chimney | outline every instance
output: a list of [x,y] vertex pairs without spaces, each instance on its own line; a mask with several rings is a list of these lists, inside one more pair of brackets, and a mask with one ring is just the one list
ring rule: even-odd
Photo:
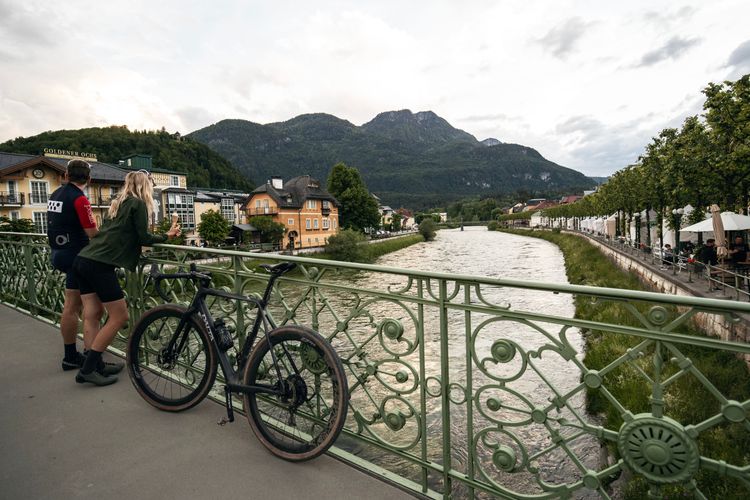
[[271,184],[274,189],[283,189],[283,179],[280,177],[271,177]]

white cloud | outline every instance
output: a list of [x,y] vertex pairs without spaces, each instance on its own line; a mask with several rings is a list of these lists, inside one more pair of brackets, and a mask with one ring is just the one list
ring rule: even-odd
[[605,175],[635,160],[645,144],[664,127],[700,110],[700,91],[709,81],[719,81],[746,68],[747,19],[750,6],[738,0],[720,0],[690,8],[677,1],[663,3],[657,13],[649,0],[621,3],[577,1],[556,5],[539,0],[517,3],[484,0],[460,3],[446,0],[399,2],[392,0],[352,2],[329,0],[305,3],[287,1],[149,2],[142,0],[101,2],[72,0],[61,9],[57,1],[0,1],[0,141],[53,129],[126,124],[132,128],[166,128],[186,133],[224,118],[240,118],[262,123],[285,120],[302,113],[327,112],[361,125],[382,111],[400,109],[431,110],[480,139],[493,137],[534,147],[551,160],[592,175]]

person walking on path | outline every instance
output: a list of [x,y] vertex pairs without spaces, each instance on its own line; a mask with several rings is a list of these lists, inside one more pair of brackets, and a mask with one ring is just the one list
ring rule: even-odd
[[153,185],[150,172],[142,170],[126,174],[123,190],[112,202],[106,219],[100,231],[80,253],[73,263],[73,268],[79,283],[85,318],[90,312],[102,307],[108,312],[107,321],[98,330],[84,331],[91,348],[83,365],[76,376],[76,382],[81,383],[89,382],[99,386],[108,385],[117,381],[117,375],[104,373],[101,369],[101,357],[104,350],[110,345],[116,334],[128,321],[127,305],[115,271],[119,266],[135,272],[142,247],[164,242],[169,238],[176,238],[182,233],[176,221],[165,235],[156,235],[149,232],[149,222],[154,214]]
[[[78,254],[99,231],[92,213],[90,203],[83,191],[90,180],[90,166],[86,161],[75,159],[68,162],[64,176],[65,184],[53,192],[48,199],[47,208],[48,226],[47,235],[51,250],[51,262],[54,269],[66,274],[63,309],[60,320],[60,330],[64,345],[64,355],[61,368],[66,371],[81,368],[85,357],[77,350],[76,341],[79,318],[82,306],[78,283],[72,270],[72,264]],[[102,313],[102,308],[90,311],[89,317],[99,323]],[[94,326],[84,323],[84,331]]]

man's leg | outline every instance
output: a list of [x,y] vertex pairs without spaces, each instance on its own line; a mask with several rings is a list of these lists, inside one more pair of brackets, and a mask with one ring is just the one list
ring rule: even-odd
[[60,330],[64,345],[64,357],[62,363],[63,370],[70,370],[80,368],[83,361],[81,354],[77,351],[76,341],[78,330],[79,314],[81,310],[81,300],[79,290],[66,288],[63,309],[60,321]]

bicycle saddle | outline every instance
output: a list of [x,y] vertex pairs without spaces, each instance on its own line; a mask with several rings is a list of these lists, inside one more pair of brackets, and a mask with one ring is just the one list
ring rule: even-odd
[[275,265],[265,264],[260,264],[259,268],[260,267],[272,274],[280,275],[285,273],[295,268],[297,263],[289,262],[283,262]]

